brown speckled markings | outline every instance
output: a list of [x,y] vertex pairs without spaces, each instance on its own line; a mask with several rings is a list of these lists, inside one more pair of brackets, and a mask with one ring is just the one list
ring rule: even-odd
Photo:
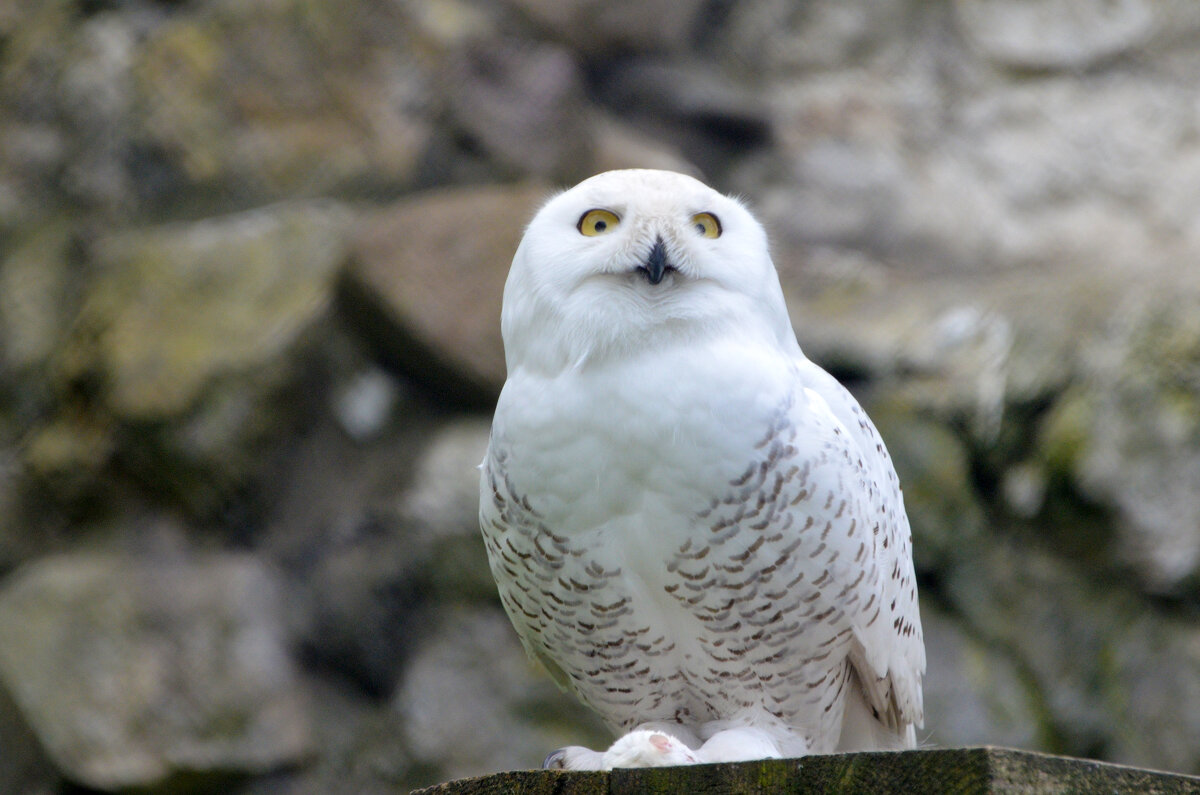
[[[531,653],[561,671],[562,680],[616,728],[627,730],[653,719],[692,726],[751,712],[794,729],[813,753],[835,750],[847,688],[865,680],[879,692],[871,708],[877,716],[896,710],[889,682],[862,662],[861,640],[884,618],[898,636],[917,632],[890,594],[916,595],[907,558],[910,540],[894,475],[881,487],[858,453],[866,439],[876,453],[883,448],[865,417],[856,442],[840,423],[797,404],[807,397],[799,390],[779,404],[753,448],[753,456],[707,504],[697,506],[685,536],[661,566],[663,585],[643,582],[620,567],[606,566],[601,536],[555,534],[508,476],[506,448],[495,438],[485,470],[492,496],[491,510],[482,510],[484,536],[504,606]],[[792,419],[797,411],[806,412],[803,427]],[[662,603],[674,608],[662,622]]]
[[682,676],[677,672],[666,673],[656,659],[672,653],[676,646],[662,633],[653,633],[650,626],[636,621],[633,596],[622,587],[622,569],[608,569],[591,556],[586,545],[569,543],[567,538],[549,530],[525,497],[517,498],[512,483],[503,475],[506,452],[494,451],[487,470],[495,512],[482,511],[484,539],[503,604],[528,649],[552,671],[563,685],[571,688],[616,727],[635,724],[611,717],[615,715],[662,715],[663,703],[671,703],[679,697]]
[[[827,466],[838,450],[830,445],[808,460],[798,461],[797,430],[787,419],[794,403],[790,398],[778,411],[762,439],[754,446],[757,456],[729,485],[730,489],[697,514],[698,526],[708,531],[683,543],[666,568],[682,579],[664,587],[703,626],[699,639],[706,658],[700,663],[700,678],[719,699],[712,707],[713,717],[758,707],[785,724],[801,728],[812,747],[820,736],[836,736],[841,717],[839,697],[846,682],[845,648],[852,638],[845,611],[854,608],[859,596],[850,592],[865,578],[875,580],[879,575],[872,562],[829,599],[833,576],[829,568],[839,559],[841,547],[827,543],[833,531],[853,536],[857,521],[846,512],[846,500],[818,483],[812,474]],[[736,689],[722,686],[732,680],[741,684]]]

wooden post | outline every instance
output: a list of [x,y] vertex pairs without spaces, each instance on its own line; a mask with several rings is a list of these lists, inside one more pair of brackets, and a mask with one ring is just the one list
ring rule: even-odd
[[844,795],[872,793],[906,795],[997,795],[1088,794],[1171,795],[1190,793],[1200,795],[1200,777],[1154,771],[1100,762],[1003,748],[979,747],[828,755],[803,758],[648,769],[622,769],[609,772],[514,771],[455,781],[415,791],[412,795],[620,795],[680,793],[687,795],[772,795],[790,793]]

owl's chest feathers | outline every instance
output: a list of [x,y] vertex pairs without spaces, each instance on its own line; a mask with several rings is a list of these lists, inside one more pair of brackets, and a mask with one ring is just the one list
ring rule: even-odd
[[557,532],[575,535],[598,531],[672,536],[678,544],[678,533],[746,468],[746,455],[763,436],[794,385],[778,374],[788,372],[788,367],[766,366],[761,349],[745,355],[725,350],[682,354],[667,365],[642,357],[545,378],[512,376],[498,407],[498,442],[506,447],[508,476]]

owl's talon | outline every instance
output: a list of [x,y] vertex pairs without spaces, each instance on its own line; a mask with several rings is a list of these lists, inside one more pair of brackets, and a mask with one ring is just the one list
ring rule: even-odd
[[697,754],[676,737],[661,731],[639,729],[628,733],[616,741],[602,756],[603,769],[610,769],[622,767],[656,767],[695,764],[701,761]]
[[581,746],[567,746],[551,752],[543,762],[543,769],[564,770],[603,770],[603,754]]

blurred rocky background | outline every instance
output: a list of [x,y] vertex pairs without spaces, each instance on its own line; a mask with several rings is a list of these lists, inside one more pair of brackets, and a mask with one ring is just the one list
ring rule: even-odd
[[913,524],[929,658],[925,744],[1006,744],[1200,773],[1200,30],[1200,6],[1187,0],[180,0],[0,0],[0,792],[392,793],[456,776],[537,765],[546,751],[568,742],[606,743],[598,724],[525,659],[494,595],[476,530],[476,472],[504,365],[498,335],[499,292],[522,225],[547,191],[609,168],[646,165],[688,171],[749,200],[768,226],[802,345],[857,392],[879,424],[899,467]]

